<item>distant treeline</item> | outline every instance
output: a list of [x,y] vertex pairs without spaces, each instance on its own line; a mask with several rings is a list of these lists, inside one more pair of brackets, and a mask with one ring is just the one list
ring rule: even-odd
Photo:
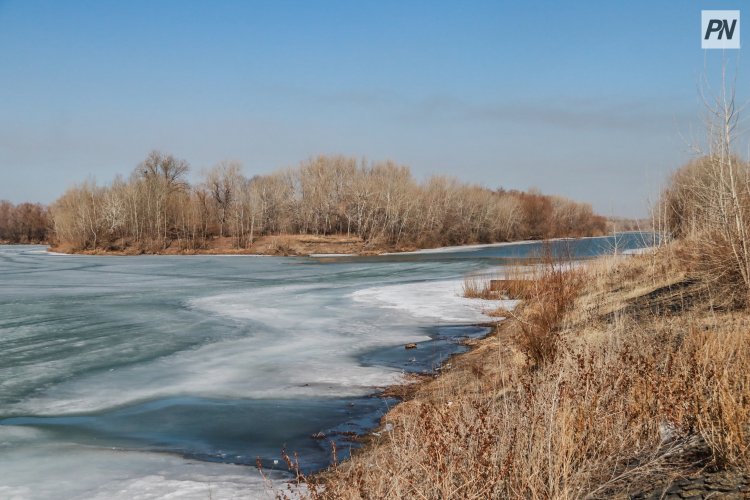
[[536,192],[492,190],[443,177],[433,177],[422,183],[415,181],[408,168],[389,161],[372,163],[340,156],[321,156],[302,163],[299,167],[247,178],[237,163],[223,162],[203,173],[202,182],[191,186],[186,179],[189,168],[187,162],[155,151],[133,171],[128,179],[119,178],[106,187],[89,181],[67,190],[50,208],[56,242],[72,250],[136,248],[153,253],[171,247],[196,251],[216,237],[229,237],[236,248],[247,248],[260,235],[285,234],[343,235],[357,236],[372,246],[433,246],[603,234],[606,230],[606,220],[594,213],[590,205]]
[[15,205],[3,199],[0,203],[0,242],[11,243],[39,243],[47,241],[48,229],[50,225],[48,218],[48,212],[46,208],[40,204],[26,203]]

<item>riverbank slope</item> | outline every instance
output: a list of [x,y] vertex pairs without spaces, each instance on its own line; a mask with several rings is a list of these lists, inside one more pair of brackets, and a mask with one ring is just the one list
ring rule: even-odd
[[352,254],[376,254],[391,251],[402,251],[415,250],[414,246],[377,245],[367,244],[359,237],[342,235],[315,235],[284,234],[262,236],[255,239],[252,245],[245,247],[237,247],[235,238],[227,237],[217,237],[206,240],[205,245],[194,247],[180,245],[176,243],[163,248],[159,247],[147,248],[129,244],[123,241],[114,243],[104,248],[100,247],[82,249],[69,245],[57,243],[50,246],[51,251],[63,253],[94,255],[251,255],[298,256],[314,254],[335,254],[339,255]]
[[749,494],[747,476],[750,455],[750,315],[746,310],[725,308],[701,279],[680,266],[679,247],[673,244],[654,253],[617,259],[603,258],[584,269],[548,264],[527,287],[510,291],[525,300],[517,311],[502,313],[511,317],[471,352],[454,358],[439,377],[421,385],[409,400],[395,407],[383,420],[383,432],[352,459],[317,476],[307,488],[313,498],[650,498],[665,495],[718,493],[739,498]]
[[395,254],[426,254],[478,250],[512,245],[562,241],[574,241],[608,237],[614,238],[612,251],[619,251],[617,247],[620,238],[635,235],[640,237],[639,246],[653,246],[656,236],[651,232],[630,231],[602,235],[585,236],[573,238],[562,237],[543,240],[520,240],[486,243],[470,243],[454,246],[436,246],[405,244],[393,244],[366,242],[357,236],[337,235],[309,235],[289,234],[264,236],[257,238],[253,244],[245,248],[238,248],[233,238],[226,237],[210,239],[204,246],[193,248],[186,248],[174,245],[163,248],[146,249],[124,243],[111,245],[105,248],[100,247],[83,249],[57,243],[51,244],[49,250],[58,253],[92,255],[261,255],[284,256],[339,256],[354,255],[365,256]]

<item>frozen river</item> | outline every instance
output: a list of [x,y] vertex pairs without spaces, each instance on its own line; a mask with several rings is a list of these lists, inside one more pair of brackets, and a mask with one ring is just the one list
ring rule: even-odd
[[[297,451],[308,471],[325,466],[330,454],[327,441],[310,437],[319,431],[336,440],[343,455],[348,451],[347,434],[369,431],[393,402],[371,396],[381,388],[399,381],[405,372],[429,370],[447,356],[462,349],[456,342],[459,338],[484,334],[486,330],[472,325],[486,321],[487,301],[459,298],[463,275],[495,269],[509,259],[539,253],[539,244],[515,244],[371,258],[283,258],[248,256],[160,256],[112,257],[51,255],[41,246],[0,246],[0,498],[238,498],[268,496],[254,464],[257,456],[283,480],[283,472],[277,461],[282,447]],[[598,238],[555,243],[580,258],[643,246],[642,237],[626,234],[618,239]],[[422,343],[417,350],[404,351],[406,342]]]

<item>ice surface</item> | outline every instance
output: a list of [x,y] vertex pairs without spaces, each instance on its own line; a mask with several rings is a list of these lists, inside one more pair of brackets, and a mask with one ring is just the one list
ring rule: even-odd
[[[397,363],[376,363],[409,342],[429,341],[436,326],[464,325],[492,320],[485,313],[500,304],[460,297],[463,275],[487,272],[499,262],[494,258],[530,245],[504,246],[498,255],[486,249],[450,254],[450,259],[437,260],[415,255],[406,260],[351,257],[327,263],[305,258],[190,256],[155,256],[121,257],[50,255],[42,246],[0,246],[0,498],[226,498],[265,495],[264,487],[255,469],[228,464],[204,462],[171,452],[185,448],[230,463],[219,446],[236,435],[249,440],[265,438],[262,450],[279,450],[288,439],[313,449],[308,430],[333,427],[371,410],[363,404],[352,409],[348,404],[404,377]],[[227,433],[216,422],[229,422]],[[588,254],[602,251],[586,247]]]
[[466,298],[462,296],[463,280],[441,280],[369,288],[354,292],[352,296],[358,303],[376,305],[382,307],[404,311],[416,318],[434,323],[447,324],[445,323],[466,324],[488,322],[497,320],[486,313],[501,307],[511,310],[518,302],[511,300],[490,301],[481,299]]
[[82,498],[100,500],[163,499],[197,499],[218,498],[223,499],[274,498],[272,488],[281,488],[290,475],[277,471],[269,471],[271,483],[267,484],[255,468],[187,459],[172,454],[128,451],[114,449],[83,447],[65,443],[39,443],[34,446],[11,449],[0,447],[0,498],[25,500],[69,498]]
[[[290,416],[299,400],[297,414],[317,430],[352,417],[341,397],[356,398],[397,381],[403,376],[399,368],[361,363],[361,357],[375,349],[428,340],[423,321],[406,310],[395,310],[380,302],[368,304],[353,299],[358,290],[456,275],[477,266],[457,263],[444,269],[422,263],[346,263],[324,264],[305,259],[142,256],[138,257],[52,256],[39,247],[0,247],[0,422],[0,498],[68,498],[207,498],[209,486],[215,499],[262,494],[265,489],[252,468],[201,462],[165,452],[174,447],[189,446],[223,460],[222,449],[212,449],[222,438],[211,420],[201,420],[202,408],[209,404],[206,419],[230,422],[242,434],[241,408],[262,407],[261,421],[247,421],[247,425],[273,425],[286,420],[273,417],[273,400],[283,398],[291,402],[278,405]],[[177,398],[205,398],[206,403],[190,405],[197,418],[180,421],[170,409],[134,410]],[[277,444],[264,443],[278,458],[285,430],[277,426],[269,435],[280,435]],[[146,442],[162,454],[133,450]],[[326,411],[324,398],[335,398],[336,406]],[[295,424],[288,439],[305,428]],[[313,399],[321,404],[311,413]],[[55,425],[44,426],[44,417]]]

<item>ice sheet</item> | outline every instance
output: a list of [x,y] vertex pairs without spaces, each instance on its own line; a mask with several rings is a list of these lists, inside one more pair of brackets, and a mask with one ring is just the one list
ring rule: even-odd
[[[0,418],[81,418],[106,415],[165,400],[200,398],[217,402],[210,414],[228,418],[234,401],[251,402],[264,398],[303,403],[315,399],[359,397],[401,379],[403,373],[396,368],[363,363],[362,358],[377,349],[401,349],[404,343],[425,341],[434,325],[461,325],[494,320],[485,313],[499,305],[509,309],[514,302],[497,303],[460,297],[464,274],[487,272],[490,263],[470,257],[441,261],[416,258],[406,261],[351,258],[344,262],[325,263],[303,258],[225,258],[214,256],[49,256],[41,246],[0,247]],[[63,439],[38,425],[0,425],[0,498],[209,498],[229,498],[263,494],[262,483],[251,468],[201,462],[166,453],[156,438],[153,452],[112,449],[113,443],[69,434]],[[163,427],[171,439],[191,430],[192,422],[176,429],[167,421]],[[347,404],[341,404],[341,419],[346,421]],[[207,435],[204,427],[189,438]]]
[[432,281],[368,288],[353,293],[352,297],[361,304],[369,304],[381,307],[403,311],[414,317],[431,322],[462,324],[480,323],[497,321],[497,317],[493,317],[487,314],[497,308],[512,309],[518,301],[508,300],[487,300],[462,297],[463,280],[444,280],[442,281]]
[[273,488],[283,488],[290,475],[277,471],[269,471],[270,482],[265,481],[255,468],[185,459],[177,455],[84,447],[63,443],[39,443],[35,445],[9,449],[0,447],[0,498],[11,500],[28,500],[62,498],[83,498],[95,500],[174,499],[187,499],[204,500],[208,498],[233,499],[261,499],[274,498]]

